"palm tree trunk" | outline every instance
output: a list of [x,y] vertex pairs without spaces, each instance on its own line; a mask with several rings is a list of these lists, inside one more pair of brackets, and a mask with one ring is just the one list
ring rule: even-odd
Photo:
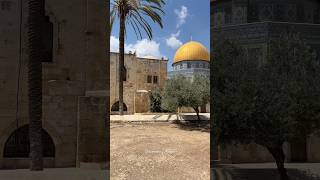
[[119,40],[120,44],[119,49],[119,111],[120,115],[123,115],[123,80],[124,60],[124,44],[125,38],[124,40],[125,34],[125,16],[124,12],[120,12],[121,16],[120,17],[120,25]]
[[29,50],[28,73],[28,87],[29,109],[29,113],[30,123],[29,127],[30,149],[30,156],[31,160],[30,169],[34,171],[39,170],[43,170],[43,166],[42,135],[42,83],[42,63],[41,36],[44,17],[44,0],[28,0],[29,5],[28,28],[28,46]]

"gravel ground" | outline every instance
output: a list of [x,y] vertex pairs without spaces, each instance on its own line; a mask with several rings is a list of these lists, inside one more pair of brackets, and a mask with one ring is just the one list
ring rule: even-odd
[[135,123],[129,124],[131,123],[111,123],[111,167],[110,171],[112,180],[210,180],[210,146],[210,134],[202,129],[187,128],[183,128],[179,125],[167,123],[147,123],[141,124]]

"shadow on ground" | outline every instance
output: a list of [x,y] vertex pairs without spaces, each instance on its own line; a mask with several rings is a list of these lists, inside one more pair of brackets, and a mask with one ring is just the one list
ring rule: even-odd
[[206,120],[185,120],[183,121],[173,121],[174,124],[178,125],[178,129],[179,128],[183,130],[193,131],[210,132],[210,121]]
[[[211,172],[212,178],[210,179],[219,180],[280,180],[278,172],[276,169],[272,169],[268,168],[264,169],[263,168],[255,169],[249,168],[251,169],[229,167],[227,166],[223,166],[225,167],[220,167],[212,169],[212,174]],[[308,171],[290,168],[287,169],[290,180],[320,180],[320,176],[313,174],[312,174]]]

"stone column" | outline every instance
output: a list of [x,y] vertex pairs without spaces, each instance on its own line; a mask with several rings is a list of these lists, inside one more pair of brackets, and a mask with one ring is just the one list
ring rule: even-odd
[[106,110],[106,103],[107,99],[106,96],[85,96],[77,98],[79,99],[78,107],[78,111],[77,134],[77,167],[89,164],[102,165],[99,167],[106,167],[105,162],[109,160],[108,148],[108,136],[107,132],[109,131],[108,126],[109,121],[106,120],[108,114]]
[[86,85],[86,91],[85,96],[78,97],[78,108],[77,131],[77,167],[82,166],[95,164],[104,167],[108,166],[110,159],[109,135],[110,109],[110,73],[109,32],[109,2],[107,1],[86,0],[86,28],[84,33],[86,34],[86,56],[84,62],[82,62]]

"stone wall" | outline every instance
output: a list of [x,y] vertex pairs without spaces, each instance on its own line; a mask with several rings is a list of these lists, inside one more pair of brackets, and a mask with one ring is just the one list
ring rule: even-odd
[[315,134],[313,135],[311,135],[307,140],[307,148],[306,146],[307,158],[308,162],[320,162],[320,152],[319,154],[320,148],[320,136]]
[[213,6],[212,10],[213,14],[213,26],[219,26],[230,25],[247,23],[258,22],[271,21],[286,22],[305,23],[320,24],[320,2],[313,0],[296,0],[298,1],[285,0],[223,0],[212,2]]
[[[127,79],[124,83],[124,91],[123,95],[124,99],[124,103],[126,104],[128,110],[125,114],[131,114],[135,112],[133,112],[134,102],[134,94],[136,87],[136,83],[135,85],[136,79],[136,69],[137,67],[135,61],[135,56],[133,55],[126,55],[125,58],[125,66],[127,70]],[[119,58],[118,54],[114,53],[111,53],[110,56],[110,107],[119,100],[119,89]]]
[[[124,103],[126,104],[128,111],[124,114],[133,114],[136,112],[142,113],[143,112],[147,112],[149,109],[149,101],[145,100],[149,98],[149,93],[157,89],[161,89],[165,84],[167,77],[167,60],[157,59],[140,58],[133,54],[125,54],[125,65],[127,72],[127,79],[124,83]],[[118,73],[119,65],[119,53],[111,53],[110,58],[110,98],[111,106],[118,101],[119,97],[118,93],[119,86],[118,81],[119,71]],[[147,83],[147,76],[158,77],[158,83]]]
[[254,163],[269,162],[273,162],[273,158],[269,152],[263,147],[255,144],[250,144],[248,145],[242,145],[232,146],[230,145],[221,149],[220,150],[220,155],[219,159],[221,162],[230,163]]
[[[46,0],[46,14],[53,25],[53,58],[52,62],[43,62],[43,127],[49,134],[54,142],[56,150],[53,166],[58,167],[63,167],[76,166],[77,146],[77,134],[79,129],[77,125],[79,96],[98,94],[102,95],[106,100],[105,104],[109,105],[108,91],[109,87],[108,44],[107,30],[106,29],[108,23],[105,17],[107,13],[108,7],[107,2],[90,0],[81,1],[75,0]],[[19,166],[19,162],[15,163],[10,159],[3,159],[3,153],[4,145],[7,139],[14,130],[28,123],[29,119],[28,114],[27,81],[27,64],[28,60],[27,47],[27,2],[23,0],[22,9],[19,1],[7,0],[10,4],[9,8],[4,10],[0,7],[0,122],[0,168],[4,167],[3,161],[7,164],[15,164],[18,168],[24,165]],[[83,127],[93,123],[92,122],[86,124],[82,123]],[[99,116],[101,121],[107,120]],[[95,130],[91,136],[95,136]],[[79,112],[83,115],[86,112]]]
[[83,96],[85,97],[79,97],[78,112],[78,118],[77,127],[78,131],[77,135],[78,147],[77,165],[79,166],[81,162],[86,163],[98,162],[97,163],[105,162],[107,158],[107,132],[107,121],[105,121],[107,115],[106,106],[106,98],[102,96],[103,97],[89,97]]

